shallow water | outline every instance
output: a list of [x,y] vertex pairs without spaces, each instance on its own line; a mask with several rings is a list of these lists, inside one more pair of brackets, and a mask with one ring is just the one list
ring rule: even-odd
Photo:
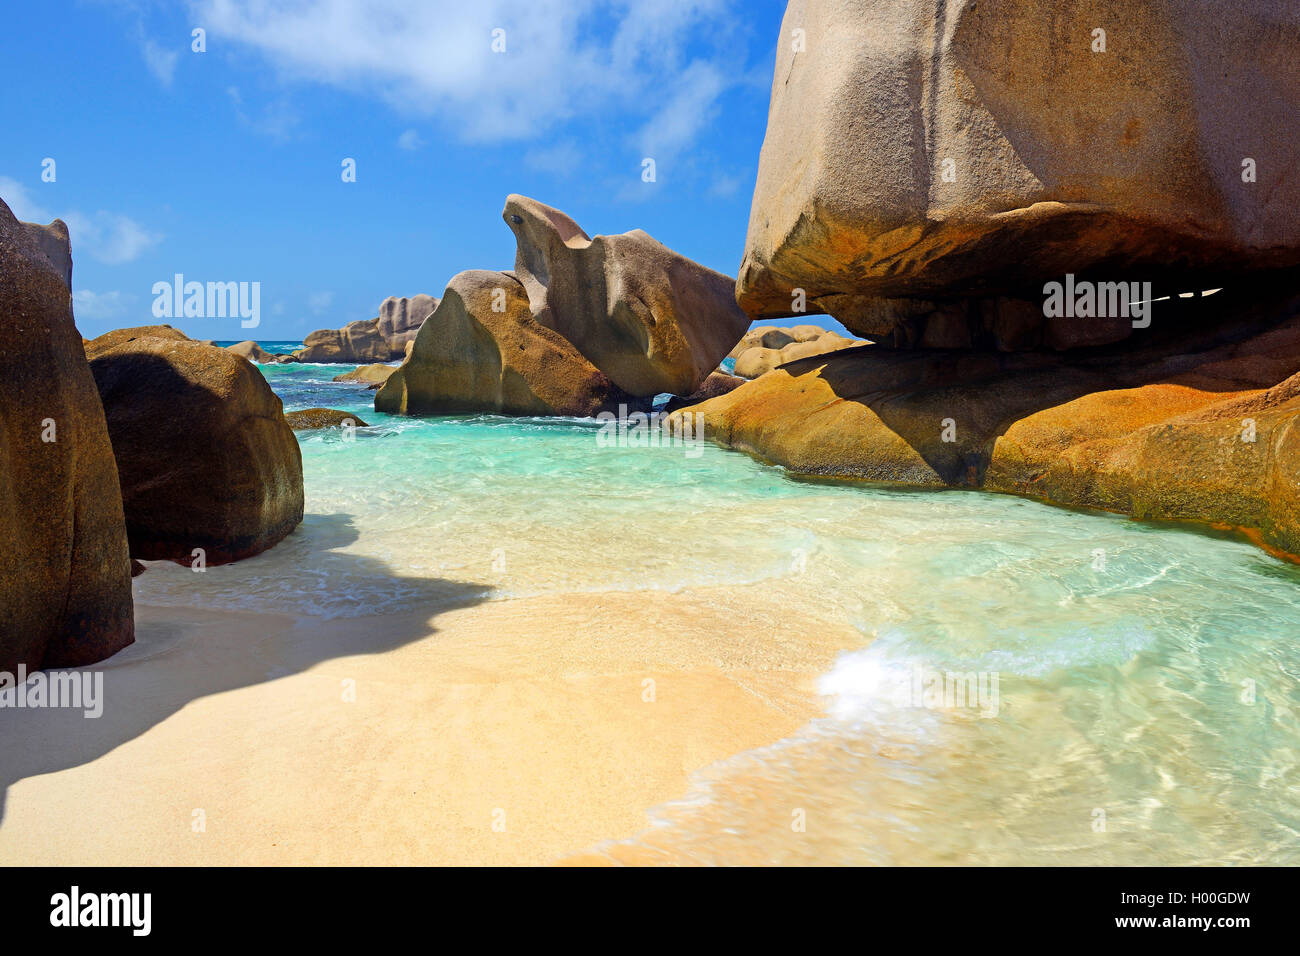
[[[289,409],[322,406],[351,411],[370,424],[349,440],[336,429],[301,434],[309,517],[294,535],[265,555],[200,575],[160,563],[137,582],[141,601],[339,618],[418,608],[431,599],[430,580],[484,585],[492,598],[781,582],[855,623],[863,638],[820,682],[827,714],[791,738],[708,768],[686,799],[656,810],[648,832],[602,849],[615,859],[727,863],[1300,863],[1300,570],[1235,540],[980,493],[903,491],[804,482],[717,447],[600,447],[594,421],[509,420],[480,415],[414,421],[373,412],[373,391],[327,381],[346,366],[266,366],[263,370]],[[935,691],[934,675],[975,691],[972,699]],[[799,637],[799,606],[791,605],[789,637]]]

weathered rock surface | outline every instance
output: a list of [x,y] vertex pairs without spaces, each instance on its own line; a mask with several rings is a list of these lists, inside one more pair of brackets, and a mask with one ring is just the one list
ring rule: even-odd
[[55,219],[48,226],[35,223],[20,223],[34,239],[42,252],[64,280],[65,284],[71,289],[72,264],[70,236],[67,225],[60,219]]
[[405,360],[377,392],[375,409],[391,413],[426,414],[479,411],[523,415],[591,415],[624,403],[636,406],[663,392],[686,395],[697,393],[750,323],[735,304],[732,280],[682,257],[638,229],[622,235],[589,237],[564,213],[522,196],[511,195],[502,214],[517,240],[516,267],[508,272],[466,271],[454,277],[438,306],[408,347]]
[[175,341],[191,341],[184,333],[166,324],[127,328],[112,330],[84,343],[87,353],[92,348],[100,350],[111,348],[145,338],[157,338]]
[[510,195],[502,215],[517,239],[515,275],[520,279],[535,321],[565,337],[597,368],[630,395],[648,397],[665,392],[685,396],[697,390],[748,328],[749,320],[735,305],[733,280],[674,252],[641,230],[591,238],[565,213],[523,196]]
[[20,663],[28,668],[84,666],[106,658],[135,640],[127,540],[116,468],[101,405],[74,324],[69,286],[71,259],[66,227],[58,220],[46,227],[17,221],[5,203],[0,200],[0,377],[6,394],[0,408],[0,670],[13,674]]
[[304,339],[304,347],[294,352],[294,359],[301,362],[324,363],[381,363],[403,358],[408,342],[413,341],[421,323],[437,308],[438,298],[421,294],[413,297],[390,297],[382,301],[377,318],[352,322],[342,329],[314,331]]
[[189,565],[194,548],[202,548],[208,565],[237,560],[266,550],[291,532],[303,516],[302,465],[297,441],[285,420],[281,403],[259,371],[229,351],[195,342],[166,325],[113,331],[90,342],[85,351],[102,400],[119,473],[131,556],[144,559],[170,559]]
[[[1186,332],[1132,344],[1065,354],[886,349],[872,344],[786,365],[693,409],[706,418],[708,437],[804,474],[845,477],[929,487],[967,487],[1029,495],[1062,504],[1102,508],[1146,518],[1195,520],[1240,528],[1268,547],[1300,556],[1300,296],[1282,305],[1275,300],[1197,299],[1181,306],[1203,312]],[[1290,317],[1266,332],[1257,331],[1264,317],[1280,313]]]
[[[848,0],[791,0],[781,29],[769,113],[736,297],[752,318],[791,315],[794,289],[805,290],[809,312],[827,311],[859,334],[891,344],[1017,349],[1078,347],[1119,340],[1132,330],[1123,324],[1043,328],[1042,284],[1069,274],[1100,280],[1152,281],[1157,295],[1227,286],[1272,269],[1300,265],[1300,183],[1295,119],[1300,110],[1300,7],[1277,0],[1208,0],[1199,4],[1121,0],[956,0],[945,4]],[[1105,52],[1099,52],[1096,29],[1105,29]]]
[[309,430],[330,427],[368,427],[367,423],[351,412],[322,408],[313,408],[285,413],[285,418],[292,430]]
[[352,371],[333,377],[332,382],[354,382],[372,384],[384,384],[397,367],[385,364],[373,364],[360,367]]
[[784,327],[768,325],[752,327],[732,349],[728,357],[737,358],[746,351],[755,348],[779,349],[791,343],[814,341],[826,334],[828,330],[819,326],[807,325]]
[[427,414],[483,411],[512,415],[552,415],[589,416],[629,399],[563,336],[534,319],[522,283],[511,273],[467,270],[452,278],[435,313],[423,324],[407,358],[376,393],[375,409],[398,414]]
[[[773,347],[757,347],[744,350],[736,360],[735,374],[744,378],[755,378],[784,363],[802,359],[864,344],[862,340],[850,339],[828,330],[821,330],[821,335],[800,340],[789,339],[784,345]],[[787,336],[769,333],[763,340],[779,342]]]
[[227,351],[240,356],[252,362],[259,364],[276,363],[277,357],[261,348],[255,341],[249,340],[226,347]]

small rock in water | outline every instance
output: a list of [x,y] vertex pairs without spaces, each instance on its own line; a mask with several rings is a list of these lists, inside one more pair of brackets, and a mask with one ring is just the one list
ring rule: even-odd
[[382,385],[396,370],[396,366],[381,364],[372,364],[359,367],[350,372],[344,373],[333,377],[332,382],[356,382],[375,386]]
[[257,364],[268,364],[277,362],[277,357],[261,348],[256,341],[248,340],[231,346],[227,346],[226,350]]
[[369,427],[366,423],[353,413],[323,408],[314,408],[286,413],[285,419],[293,430],[304,430],[328,427],[338,427],[348,425],[354,427]]

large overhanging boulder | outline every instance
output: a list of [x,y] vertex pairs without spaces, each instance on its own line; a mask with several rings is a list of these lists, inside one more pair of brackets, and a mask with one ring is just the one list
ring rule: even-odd
[[1300,99],[1300,7],[1285,0],[957,0],[939,5],[915,0],[791,0],[781,29],[770,108],[736,297],[754,319],[798,314],[801,294],[807,311],[831,313],[854,331],[894,345],[991,346],[1007,349],[1093,345],[1127,336],[1132,326],[1040,328],[1044,283],[1071,275],[1099,280],[1151,281],[1155,293],[1203,290],[1300,262],[1300,140],[1295,134]]

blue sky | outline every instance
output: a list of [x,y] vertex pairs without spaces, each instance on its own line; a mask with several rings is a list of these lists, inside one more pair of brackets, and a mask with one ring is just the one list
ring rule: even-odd
[[[373,316],[385,295],[440,294],[449,277],[467,268],[511,269],[515,244],[499,213],[508,193],[521,192],[569,212],[590,235],[642,228],[671,247],[730,276],[739,268],[768,103],[772,66],[784,3],[777,0],[217,0],[172,3],[50,0],[8,9],[0,74],[5,102],[0,157],[0,195],[21,219],[67,219],[73,236],[75,312],[83,335],[151,321],[152,285],[181,272],[187,280],[261,282],[261,327],[245,332],[236,317],[173,321],[194,338],[298,338],[310,331]],[[656,183],[642,182],[642,159],[655,159]],[[343,159],[356,160],[356,183],[342,182]],[[206,52],[193,52],[193,29],[205,29]],[[55,160],[53,183],[41,180],[45,159]],[[505,53],[491,50],[496,29],[504,30]]]

